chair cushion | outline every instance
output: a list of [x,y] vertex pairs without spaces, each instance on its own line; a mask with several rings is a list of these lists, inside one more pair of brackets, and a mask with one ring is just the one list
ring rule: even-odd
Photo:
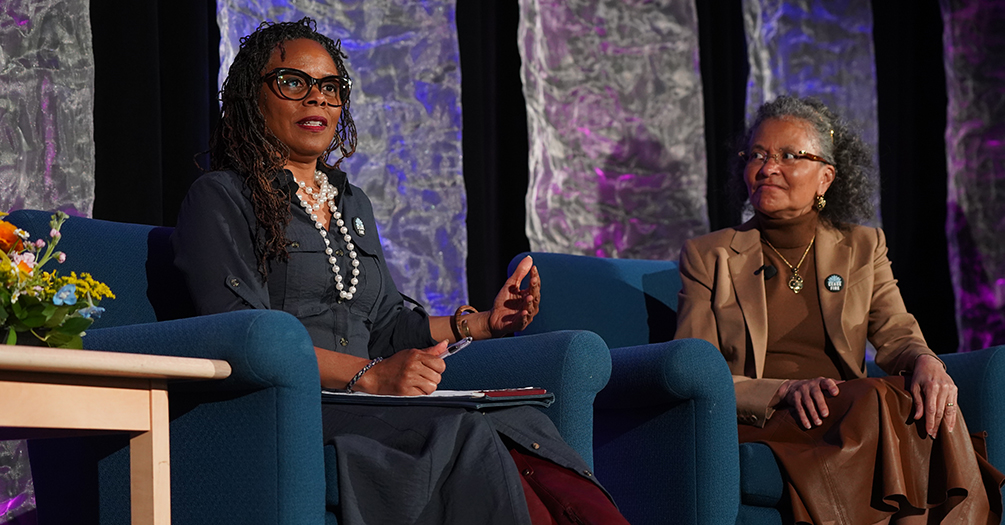
[[741,504],[765,507],[775,507],[781,499],[784,487],[778,463],[769,447],[762,443],[742,443],[739,448]]
[[[601,336],[610,348],[630,347],[673,340],[676,324],[677,299],[681,284],[677,262],[623,259],[609,259],[577,255],[531,252],[545,287],[549,290],[558,290],[562,293],[545,293],[541,300],[541,310],[523,334],[535,334],[558,330],[589,330]],[[519,262],[528,254],[517,255],[510,263],[509,271],[510,275]]]
[[742,504],[739,507],[736,525],[782,525],[783,521],[780,511],[773,507],[765,507]]

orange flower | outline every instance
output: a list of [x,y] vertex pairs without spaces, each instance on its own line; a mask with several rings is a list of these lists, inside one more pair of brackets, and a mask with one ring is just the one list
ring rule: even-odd
[[16,234],[17,226],[5,221],[0,221],[0,251],[7,253],[15,246],[19,251],[22,245],[21,240]]

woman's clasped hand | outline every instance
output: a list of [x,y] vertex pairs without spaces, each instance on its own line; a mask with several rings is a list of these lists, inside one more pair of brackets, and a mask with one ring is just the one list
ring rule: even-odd
[[[958,388],[946,371],[941,361],[925,354],[917,358],[912,372],[907,375],[908,390],[912,396],[914,405],[913,420],[924,420],[924,427],[929,436],[937,437],[939,428],[944,420],[948,433],[955,429],[957,413],[956,403]],[[799,420],[806,429],[822,425],[829,412],[827,405],[827,398],[837,396],[840,391],[839,385],[844,381],[821,377],[803,380],[789,380],[780,385],[777,395],[780,400],[777,407],[787,406],[794,410]]]

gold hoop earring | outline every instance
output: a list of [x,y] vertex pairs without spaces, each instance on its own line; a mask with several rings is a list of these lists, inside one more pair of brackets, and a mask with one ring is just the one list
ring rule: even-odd
[[819,194],[815,196],[815,200],[814,207],[818,212],[823,210],[825,207],[827,202],[823,195]]

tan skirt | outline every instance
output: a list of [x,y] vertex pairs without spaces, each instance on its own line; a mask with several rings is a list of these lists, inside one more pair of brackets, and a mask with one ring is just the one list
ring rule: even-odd
[[820,427],[805,431],[791,410],[777,411],[762,428],[739,424],[739,442],[762,442],[770,447],[780,463],[795,523],[860,525],[877,523],[904,508],[929,509],[931,522],[999,525],[1002,513],[1001,488],[1005,476],[987,462],[983,434],[971,436],[961,415],[952,434],[943,424],[934,440],[927,436],[922,422],[912,420],[912,398],[904,389],[904,377],[852,379],[839,385],[840,395],[828,399],[829,415]]

